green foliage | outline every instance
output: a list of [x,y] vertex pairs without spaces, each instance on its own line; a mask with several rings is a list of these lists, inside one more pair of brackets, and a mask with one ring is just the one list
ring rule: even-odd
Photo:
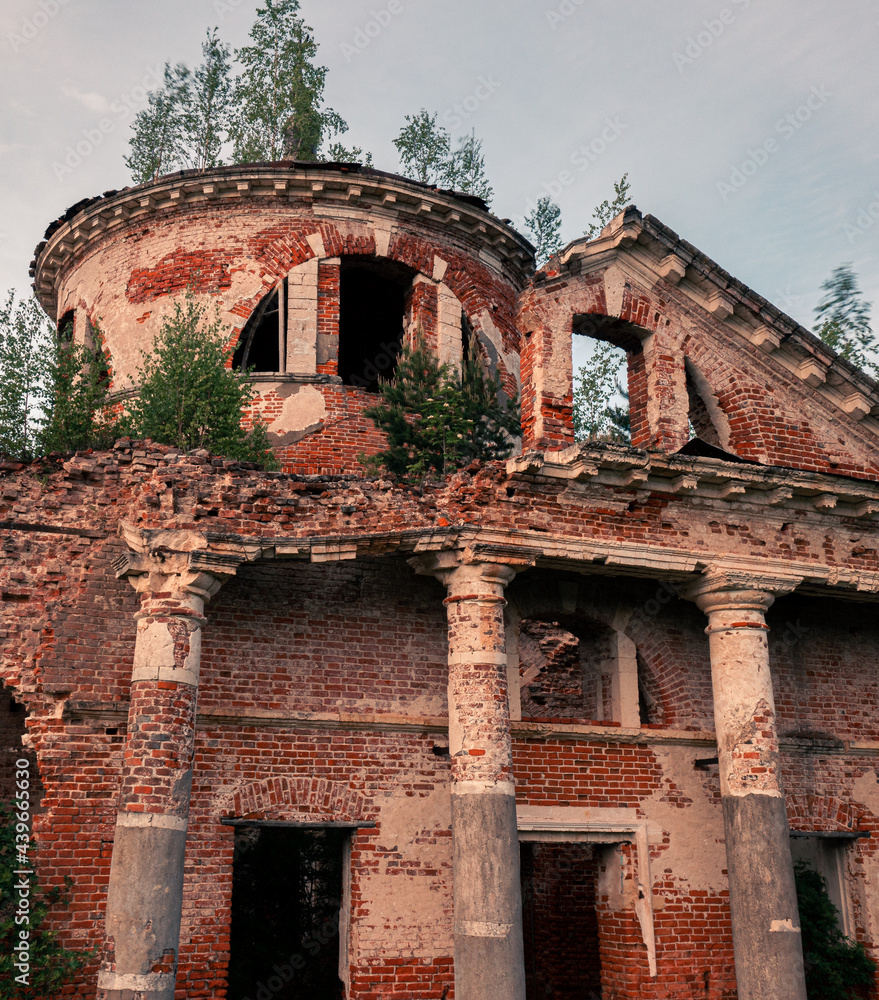
[[36,452],[42,405],[46,394],[46,362],[54,337],[51,323],[35,298],[16,302],[14,291],[10,291],[6,301],[0,308],[0,453],[13,458],[31,459]]
[[454,190],[473,195],[489,203],[493,194],[493,190],[486,177],[482,141],[476,138],[475,131],[471,130],[470,134],[461,137],[455,150],[449,155],[443,180],[444,185]]
[[574,382],[573,398],[574,410],[574,432],[577,440],[606,440],[626,443],[630,440],[628,408],[612,404],[613,397],[618,394],[628,398],[620,383],[620,371],[625,362],[625,357],[620,349],[604,342],[597,342],[593,353],[588,363],[580,368]]
[[840,929],[838,912],[828,897],[824,878],[801,861],[794,865],[801,928],[808,1000],[854,1000],[864,994],[857,988],[872,984],[876,965],[866,953],[863,945],[847,939]]
[[212,318],[207,315],[207,307],[196,300],[190,289],[182,298],[175,301],[171,315],[165,318],[151,352],[144,355],[137,379],[139,390],[120,426],[121,430],[134,437],[147,438],[187,450],[202,448],[239,460],[257,462],[268,468],[277,467],[269,443],[265,424],[259,419],[249,433],[241,427],[241,413],[254,400],[255,392],[245,375],[234,371],[226,365],[233,351],[226,345],[218,305]]
[[156,179],[160,175],[182,167],[184,160],[184,120],[188,89],[190,85],[190,70],[181,62],[173,68],[166,62],[164,70],[164,85],[148,94],[147,107],[137,114],[132,123],[133,134],[129,140],[130,154],[124,160],[137,184]]
[[498,377],[490,378],[485,371],[474,339],[460,373],[452,365],[439,363],[420,338],[414,347],[404,347],[399,358],[394,378],[381,386],[382,403],[364,411],[388,437],[388,448],[374,456],[360,460],[375,472],[382,469],[402,479],[419,480],[431,475],[442,476],[475,460],[483,462],[505,458],[512,452],[515,437],[521,434],[518,401],[505,399]]
[[431,115],[423,108],[415,115],[405,115],[406,124],[393,142],[397,148],[403,173],[421,182],[451,189],[476,196],[488,202],[494,192],[486,178],[482,141],[476,138],[474,131],[460,138],[453,150],[449,132],[437,123],[438,114]]
[[597,237],[605,226],[623,210],[631,201],[629,194],[631,186],[628,181],[628,173],[625,173],[620,180],[614,183],[615,197],[611,200],[606,200],[599,204],[593,212],[593,220],[587,227],[583,234],[590,240]]
[[393,142],[399,153],[402,172],[423,184],[444,185],[450,153],[450,138],[448,132],[437,123],[438,114],[431,115],[423,108],[415,115],[405,115],[406,124]]
[[[72,883],[68,877],[65,885],[47,889],[40,887],[33,865],[34,841],[29,837],[27,844],[16,842],[17,832],[13,814],[0,807],[0,1000],[40,1000],[52,996],[95,956],[94,950],[77,952],[63,948],[58,942],[56,932],[45,927],[49,909],[61,906],[67,901]],[[16,957],[12,949],[19,943],[21,930],[28,931],[29,953],[28,983],[16,982],[16,977],[24,974],[15,968]],[[28,899],[32,902],[28,912],[28,924],[16,923],[16,914],[21,891],[19,882],[27,883]]]
[[53,338],[46,365],[46,406],[44,419],[38,435],[38,452],[43,455],[53,452],[71,452],[81,449],[110,447],[116,436],[116,425],[110,412],[108,399],[110,378],[102,351],[96,348],[72,342],[72,330],[67,337],[62,330],[62,336]]
[[813,329],[816,335],[841,356],[876,377],[879,373],[879,365],[875,359],[877,345],[870,324],[870,305],[864,299],[858,285],[858,279],[849,262],[835,268],[831,276],[822,285],[825,295],[815,310],[816,325]]
[[185,167],[204,170],[221,165],[220,154],[228,128],[232,93],[230,47],[219,41],[216,27],[207,36],[202,45],[204,63],[188,76],[182,119],[182,149]]
[[55,451],[68,452],[83,448],[108,445],[112,441],[113,429],[108,413],[109,378],[101,352],[72,341],[72,331],[62,331],[60,337],[35,298],[16,303],[14,293],[10,292],[6,302],[0,309],[0,453],[24,461]]
[[317,49],[309,28],[298,15],[299,0],[265,0],[265,6],[258,9],[250,34],[252,44],[235,52],[243,70],[234,87],[234,115],[230,130],[236,162],[271,161],[285,159],[317,160],[323,138],[347,131],[347,124],[331,109],[321,110],[327,68],[314,65]]
[[338,142],[333,142],[328,145],[326,156],[327,161],[341,163],[359,163],[368,166],[373,166],[373,158],[371,153],[356,146],[349,148]]
[[526,216],[524,222],[535,248],[536,265],[540,268],[554,254],[562,247],[561,232],[561,211],[558,205],[547,196],[542,196],[533,211]]

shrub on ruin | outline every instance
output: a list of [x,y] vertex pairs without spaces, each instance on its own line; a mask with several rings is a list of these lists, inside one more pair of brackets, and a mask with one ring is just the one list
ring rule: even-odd
[[277,468],[277,462],[270,448],[265,422],[257,415],[249,431],[242,426],[241,416],[253,403],[255,392],[245,373],[231,370],[232,346],[228,345],[217,305],[211,317],[207,306],[197,301],[190,288],[183,296],[174,301],[170,315],[164,319],[151,351],[142,353],[142,364],[137,374],[137,395],[128,404],[128,413],[119,424],[119,430],[132,437],[143,438],[189,450],[202,448],[231,458],[259,463],[267,468]]
[[838,912],[828,896],[825,879],[803,862],[797,862],[794,867],[801,928],[808,1000],[855,1000],[865,995],[862,988],[873,984],[876,964],[867,954],[863,945],[846,937],[840,928]]
[[398,361],[394,377],[381,385],[382,402],[363,411],[387,435],[388,447],[374,456],[360,458],[363,464],[374,472],[384,471],[405,480],[418,480],[433,476],[443,476],[474,461],[492,461],[509,457],[521,432],[518,399],[506,397],[497,375],[489,376],[480,356],[475,338],[471,339],[467,357],[459,370],[450,364],[441,364],[427,348],[420,335],[413,346],[404,346]]
[[[43,1000],[54,995],[96,956],[95,950],[74,951],[60,946],[55,931],[48,928],[47,923],[50,910],[65,906],[72,883],[68,875],[64,885],[47,888],[40,886],[33,862],[34,840],[26,833],[27,843],[19,841],[14,815],[4,808],[0,808],[0,1000]],[[28,968],[25,973],[15,965],[26,953]],[[24,939],[28,945],[26,951],[14,951]],[[29,900],[25,910],[20,903],[23,899]],[[26,940],[21,937],[23,931],[27,934]]]
[[[27,460],[54,452],[69,452],[84,448],[106,446],[114,440],[113,416],[108,398],[110,378],[100,347],[74,343],[71,329],[57,331],[35,298],[17,302],[13,291],[0,309],[0,454],[19,460]],[[95,330],[95,338],[100,342],[100,331]]]

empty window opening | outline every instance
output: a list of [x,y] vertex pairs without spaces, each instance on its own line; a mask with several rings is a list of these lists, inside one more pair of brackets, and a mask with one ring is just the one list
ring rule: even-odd
[[603,624],[582,622],[571,623],[527,619],[522,622],[519,638],[520,686],[522,719],[552,719],[576,721],[582,723],[614,720],[614,674],[618,667],[615,636],[612,630]]
[[345,991],[340,976],[340,925],[342,917],[343,864],[346,832],[340,829],[245,825],[235,828],[228,1000],[239,1000],[264,994],[275,1000],[341,1000]]
[[850,937],[855,937],[855,926],[853,909],[847,885],[846,849],[853,841],[853,837],[814,834],[810,832],[792,832],[790,840],[792,860],[818,873],[824,880],[827,895],[839,915],[839,926],[843,933]]
[[702,373],[687,359],[685,363],[686,369],[686,383],[689,407],[689,421],[692,436],[709,445],[724,452],[730,452],[730,428],[726,415],[722,410],[716,395]]
[[65,342],[72,342],[74,337],[75,315],[75,310],[69,310],[58,319],[57,326],[57,335],[59,340]]
[[641,725],[665,724],[666,720],[660,693],[659,686],[653,673],[647,665],[640,654],[637,654],[637,669],[640,721]]
[[340,268],[340,300],[338,374],[344,384],[359,387],[370,393],[379,391],[380,380],[392,377],[403,339],[407,292],[411,288],[414,271],[390,261],[343,256]]
[[574,339],[572,344],[573,376],[574,431],[577,440],[629,443],[631,439],[629,384],[629,368],[633,357],[641,352],[641,341],[634,326],[627,322],[603,316],[584,315],[573,318]]
[[259,302],[242,331],[233,357],[232,368],[240,370],[251,368],[259,372],[283,372],[285,368],[286,348],[286,324],[287,280],[286,278]]
[[601,969],[596,888],[598,872],[597,850],[595,844],[570,842],[523,842],[519,845],[523,911],[523,933],[527,1000],[594,1000],[601,995]]

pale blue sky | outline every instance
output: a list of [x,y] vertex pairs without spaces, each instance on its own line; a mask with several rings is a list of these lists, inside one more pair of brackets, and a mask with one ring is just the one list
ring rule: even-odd
[[[659,0],[302,0],[302,12],[320,45],[320,61],[329,67],[326,97],[351,126],[344,142],[372,149],[378,168],[398,169],[393,141],[406,115],[422,107],[439,112],[456,136],[473,127],[484,142],[496,213],[520,224],[530,201],[550,191],[562,207],[566,239],[580,235],[595,204],[612,193],[612,182],[628,170],[634,202],[645,213],[652,213],[739,278],[809,327],[822,282],[839,263],[852,260],[868,298],[879,304],[879,103],[879,3],[872,0]],[[0,11],[0,191],[0,288],[28,288],[27,265],[47,225],[75,201],[131,182],[123,162],[131,118],[165,60],[196,63],[206,28],[215,24],[232,46],[245,43],[257,0],[5,0]],[[64,160],[79,143],[86,154],[71,168]]]

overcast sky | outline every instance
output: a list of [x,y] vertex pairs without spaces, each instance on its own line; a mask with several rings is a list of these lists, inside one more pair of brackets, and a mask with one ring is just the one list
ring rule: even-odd
[[[530,204],[547,192],[562,206],[565,240],[580,236],[598,202],[612,195],[613,181],[628,171],[633,201],[808,327],[822,282],[839,263],[852,262],[879,321],[879,101],[879,1],[871,0],[605,0],[302,0],[301,11],[319,43],[319,61],[328,67],[326,99],[351,125],[343,141],[370,149],[379,169],[399,169],[393,141],[407,115],[424,107],[439,114],[455,138],[472,128],[484,142],[487,170],[495,191],[492,210],[520,226]],[[244,44],[259,0],[4,0],[0,9],[0,99],[3,103],[0,145],[0,287],[28,291],[27,265],[47,225],[76,201],[131,182],[124,161],[132,118],[166,61],[197,64],[206,28],[215,25],[232,47]]]

